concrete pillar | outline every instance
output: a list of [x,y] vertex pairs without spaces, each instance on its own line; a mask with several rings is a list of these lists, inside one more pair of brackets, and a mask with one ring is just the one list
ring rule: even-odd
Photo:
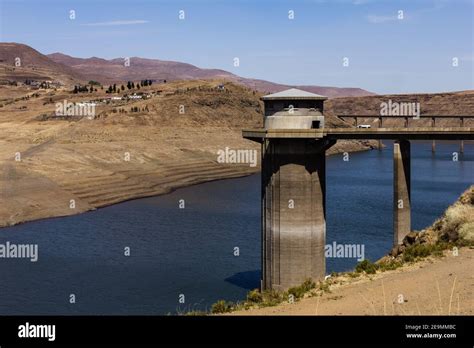
[[262,252],[262,289],[285,290],[292,286],[299,285],[309,278],[316,280],[324,279],[325,273],[325,236],[326,232],[325,211],[325,150],[333,144],[323,140],[293,139],[271,139],[264,142],[264,154],[262,170]]
[[[436,147],[436,141],[434,140],[432,140],[432,147],[431,149],[434,154]],[[431,126],[434,127],[435,127],[436,121],[434,117],[432,117],[431,122]]]
[[[462,153],[463,155],[464,151],[464,140],[461,140],[460,143],[460,153]],[[464,125],[464,119],[462,116],[460,119],[461,123],[461,125],[459,126],[463,127]]]
[[394,142],[394,161],[393,165],[394,177],[394,205],[393,209],[394,221],[394,245],[401,244],[404,238],[411,230],[411,222],[410,177],[410,142],[406,140],[402,140]]
[[[379,123],[378,127],[381,128],[383,127],[383,118],[381,117],[379,117]],[[383,144],[381,139],[379,139],[378,142],[378,149],[381,150],[382,150],[382,148]]]

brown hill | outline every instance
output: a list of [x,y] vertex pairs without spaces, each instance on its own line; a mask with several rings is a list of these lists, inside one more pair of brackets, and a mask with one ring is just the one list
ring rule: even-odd
[[[0,80],[7,81],[23,81],[27,79],[47,80],[58,80],[68,85],[94,80],[105,84],[116,83],[122,83],[126,81],[136,81],[145,79],[174,81],[179,80],[208,79],[222,79],[238,83],[261,92],[272,93],[293,87],[297,87],[330,97],[374,95],[373,93],[357,88],[346,88],[311,86],[294,86],[279,84],[263,80],[240,77],[227,71],[216,69],[203,69],[190,64],[180,62],[136,57],[130,57],[130,66],[125,66],[125,58],[117,58],[109,60],[96,57],[86,58],[78,58],[59,53],[44,55],[25,44],[11,43],[0,43]],[[21,67],[15,66],[15,58],[21,58]]]
[[354,97],[375,95],[376,94],[359,88],[346,88],[322,86],[302,85],[287,85],[275,83],[263,80],[238,77],[233,81],[264,93],[274,93],[291,88],[296,88],[308,91],[314,93],[326,96],[330,98],[341,97]]
[[111,60],[107,60],[95,57],[87,58],[76,58],[60,53],[54,53],[47,56],[56,62],[69,66],[90,80],[95,80],[105,83],[120,83],[128,80],[133,81],[145,79],[162,80],[172,81],[177,80],[206,79],[223,79],[241,84],[255,90],[266,93],[272,93],[284,90],[293,87],[304,89],[311,92],[324,95],[331,97],[354,96],[362,96],[373,95],[375,94],[359,88],[344,88],[321,86],[294,86],[275,83],[263,80],[240,77],[224,70],[216,69],[202,69],[190,64],[172,61],[168,61],[135,57],[130,57],[130,66],[124,66],[125,58],[116,58]]
[[[83,80],[83,77],[75,70],[67,66],[53,60],[44,55],[27,45],[15,43],[0,43],[0,80],[21,81],[28,79],[51,80],[59,80],[65,84],[69,84],[79,80]],[[16,66],[16,61],[19,57],[20,66]]]
[[92,80],[97,80],[104,83],[114,83],[126,81],[135,81],[145,79],[174,81],[173,80],[224,78],[234,79],[238,77],[224,70],[210,69],[201,69],[190,64],[177,62],[143,58],[137,57],[130,57],[130,66],[125,66],[125,58],[117,58],[110,60],[95,57],[87,58],[76,58],[60,53],[54,53],[47,56],[52,60],[70,67],[84,76]]

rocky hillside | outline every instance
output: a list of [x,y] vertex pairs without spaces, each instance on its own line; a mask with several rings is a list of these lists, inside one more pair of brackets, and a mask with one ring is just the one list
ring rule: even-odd
[[459,246],[474,245],[474,185],[465,191],[455,203],[446,210],[442,217],[435,221],[433,225],[419,232],[414,231],[409,233],[404,239],[402,244],[393,248],[389,257],[382,259],[382,263],[391,260],[402,260],[409,261],[417,257],[427,256],[432,253],[439,253],[444,249],[451,248],[455,246]]
[[[368,96],[355,98],[349,97],[331,99],[325,102],[325,110],[328,116],[343,115],[380,115],[381,107],[381,103],[390,101],[397,102],[420,103],[420,115],[474,115],[474,95],[473,91],[464,91],[462,92],[426,94],[409,94]],[[400,119],[384,119],[384,126],[402,126],[404,121]],[[437,121],[437,125],[443,126],[446,125],[459,126],[459,120],[441,120]],[[416,121],[417,126],[426,126],[431,125],[431,119]],[[474,126],[474,119],[465,119],[465,126]],[[375,123],[374,119],[360,119],[358,123]],[[354,122],[350,119],[347,119],[348,122]]]
[[69,67],[60,63],[54,61],[27,45],[14,43],[0,43],[0,81],[23,81],[28,79],[49,80],[57,80],[65,84],[70,84],[83,79],[83,77],[80,73]]

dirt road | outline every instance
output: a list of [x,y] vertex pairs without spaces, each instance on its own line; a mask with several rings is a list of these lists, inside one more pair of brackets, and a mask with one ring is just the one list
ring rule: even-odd
[[360,279],[346,279],[347,283],[334,285],[329,293],[319,296],[307,298],[292,304],[287,303],[272,307],[235,312],[234,315],[421,315],[474,315],[474,249],[460,248],[458,256],[453,256],[453,252],[448,252],[444,258],[433,258],[392,271],[385,272],[370,276],[364,276]]

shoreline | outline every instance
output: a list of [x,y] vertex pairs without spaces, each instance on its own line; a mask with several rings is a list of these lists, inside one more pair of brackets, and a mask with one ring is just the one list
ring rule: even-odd
[[[80,214],[125,202],[143,198],[165,195],[182,188],[214,181],[245,177],[261,172],[260,165],[254,167],[239,165],[219,164],[208,158],[204,159],[199,157],[182,159],[182,163],[192,162],[188,165],[184,165],[184,174],[179,171],[163,172],[158,170],[154,173],[150,173],[145,170],[137,170],[131,175],[124,176],[117,182],[107,183],[101,182],[109,177],[123,175],[121,172],[114,172],[96,178],[96,182],[81,183],[76,181],[54,182],[47,177],[48,184],[56,196],[60,197],[63,205],[68,207],[68,198],[75,200],[75,209],[62,209],[50,211],[36,209],[33,213],[18,214],[13,217],[3,218],[0,222],[0,228],[10,227],[30,222],[48,219],[65,217]],[[342,153],[346,151],[352,153],[373,150],[378,150],[374,148],[364,148],[356,146],[349,151],[344,148],[328,153],[328,157]],[[4,169],[6,173],[11,172],[23,174],[21,166],[17,168],[7,165]],[[167,162],[167,166],[183,168],[180,160]],[[94,190],[94,185],[106,193],[102,198]],[[87,192],[86,201],[79,195],[83,192]],[[46,195],[40,191],[38,199],[44,199]],[[37,186],[41,186],[41,181],[45,177],[39,177]],[[120,191],[124,185],[128,187],[128,191]],[[160,183],[165,180],[165,184]],[[17,197],[12,197],[14,201]],[[142,181],[141,177],[145,177]]]
[[32,222],[50,219],[54,219],[77,215],[97,210],[118,204],[140,199],[165,195],[180,189],[192,186],[216,181],[240,178],[256,174],[260,172],[260,170],[256,171],[242,172],[237,171],[233,173],[216,177],[203,178],[202,175],[197,175],[197,177],[201,176],[201,178],[197,180],[185,183],[181,183],[178,185],[161,189],[157,189],[157,193],[152,193],[140,195],[141,194],[135,195],[131,194],[129,197],[125,197],[115,202],[108,203],[90,207],[90,208],[83,210],[71,212],[69,215],[68,213],[53,215],[48,215],[40,217],[35,217],[30,219],[18,220],[10,224],[6,223],[3,221],[0,222],[0,232],[2,228],[12,227]]
[[464,247],[459,249],[459,256],[454,256],[451,251],[446,251],[442,257],[431,256],[403,266],[395,270],[389,270],[374,274],[362,274],[356,278],[351,277],[352,272],[345,272],[329,278],[324,282],[325,286],[315,289],[313,293],[307,293],[299,300],[295,300],[292,304],[288,301],[273,306],[261,307],[253,307],[216,315],[252,316],[269,315],[336,315],[340,316],[355,315],[474,315],[474,308],[472,304],[471,294],[474,289],[474,283],[469,280],[473,278],[469,271],[474,267],[474,247]]
[[[114,182],[109,185],[99,182],[99,189],[108,191],[102,200],[97,195],[89,196],[97,200],[93,202],[83,201],[80,197],[76,197],[76,192],[87,191],[90,187],[93,192],[93,186],[98,183],[93,181],[87,183],[67,182],[54,182],[50,179],[43,176],[38,177],[38,183],[32,183],[37,186],[41,186],[42,180],[47,179],[54,187],[53,193],[58,197],[62,197],[63,204],[67,207],[68,201],[64,196],[75,199],[76,203],[76,209],[64,209],[49,211],[38,210],[32,213],[17,214],[0,220],[0,229],[30,222],[76,215],[121,203],[138,199],[168,194],[179,189],[208,182],[244,177],[261,172],[260,165],[254,167],[239,165],[219,164],[212,160],[208,153],[205,157],[201,156],[195,156],[177,160],[171,160],[164,166],[189,167],[193,169],[183,177],[179,171],[170,173],[165,172],[155,169],[156,173],[150,173],[146,170],[137,169],[133,174],[124,176],[122,172],[110,172],[95,178],[98,182],[112,176],[123,176],[119,182]],[[378,148],[368,145],[347,143],[328,151],[327,157],[331,157],[345,152],[354,153],[369,151],[378,151]],[[8,176],[8,171],[23,173],[21,166],[17,168],[7,164],[4,168],[4,177]],[[176,177],[175,181],[167,181],[165,185],[159,183],[166,178],[172,178]],[[124,185],[128,185],[129,191],[120,192],[120,188]],[[49,198],[44,194],[40,194],[39,199]],[[192,164],[201,169],[194,170]],[[144,176],[146,180],[141,180],[139,176]],[[0,209],[0,217],[5,216]],[[84,179],[90,179],[86,175]],[[190,164],[180,164],[181,162]],[[52,188],[48,185],[47,189]],[[14,195],[13,200],[17,199]]]

